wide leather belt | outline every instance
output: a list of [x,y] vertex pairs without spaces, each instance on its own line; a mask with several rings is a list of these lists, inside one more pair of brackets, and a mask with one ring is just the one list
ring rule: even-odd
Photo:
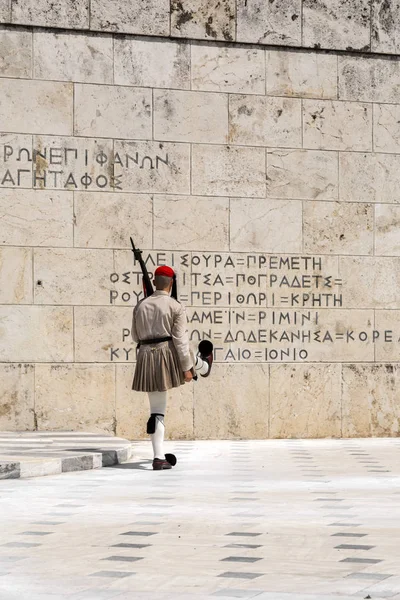
[[171,341],[172,341],[173,338],[170,336],[167,337],[157,338],[152,339],[140,340],[137,346],[139,347],[143,345],[159,344],[164,342]]

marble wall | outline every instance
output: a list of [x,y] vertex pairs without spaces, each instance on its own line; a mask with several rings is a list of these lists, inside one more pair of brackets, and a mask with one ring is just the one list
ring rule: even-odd
[[[377,53],[397,53],[396,10],[382,2],[333,0],[328,11],[325,2],[290,0],[280,2],[171,0],[172,20],[167,0],[146,0],[146,11],[127,1],[90,0],[67,2],[0,0],[0,18],[4,23],[0,33],[0,430],[71,429],[114,433],[131,438],[145,437],[147,396],[130,391],[136,354],[129,336],[132,308],[141,296],[140,274],[129,249],[129,235],[142,247],[151,274],[156,264],[173,264],[179,275],[180,300],[187,306],[192,345],[209,336],[216,343],[213,376],[171,392],[167,418],[169,435],[174,438],[266,438],[400,435],[397,395],[400,355],[400,61]],[[333,48],[344,52],[284,48],[290,45]],[[214,40],[258,42],[254,45],[218,43]],[[357,55],[350,49],[374,52]]]

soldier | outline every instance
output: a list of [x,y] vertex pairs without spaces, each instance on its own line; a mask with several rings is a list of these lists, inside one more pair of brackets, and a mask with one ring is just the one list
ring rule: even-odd
[[[153,463],[153,470],[170,469],[176,460],[171,460],[172,455],[167,455],[171,462],[167,460],[163,450],[164,434],[164,419],[168,390],[192,381],[194,362],[190,351],[186,312],[183,306],[170,295],[175,279],[174,270],[166,265],[156,268],[154,281],[156,290],[153,294],[138,303],[133,312],[132,329],[132,336],[138,347],[137,360],[132,389],[148,393],[150,402],[150,417],[147,424],[147,433],[151,435],[154,456]],[[204,365],[205,372],[208,366]]]

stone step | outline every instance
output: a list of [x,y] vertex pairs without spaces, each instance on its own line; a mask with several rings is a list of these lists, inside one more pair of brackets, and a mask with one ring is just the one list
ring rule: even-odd
[[72,471],[95,469],[122,463],[128,461],[133,455],[133,446],[131,442],[125,439],[111,436],[81,432],[0,432],[0,479],[7,479],[24,478],[48,475]]

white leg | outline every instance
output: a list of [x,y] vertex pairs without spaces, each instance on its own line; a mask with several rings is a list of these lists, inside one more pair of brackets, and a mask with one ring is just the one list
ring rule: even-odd
[[[156,419],[155,432],[150,436],[152,442],[154,458],[164,459],[165,457],[163,446],[165,429],[164,424],[164,416],[157,416]],[[149,392],[150,410],[151,414],[165,415],[167,398],[167,392]]]

